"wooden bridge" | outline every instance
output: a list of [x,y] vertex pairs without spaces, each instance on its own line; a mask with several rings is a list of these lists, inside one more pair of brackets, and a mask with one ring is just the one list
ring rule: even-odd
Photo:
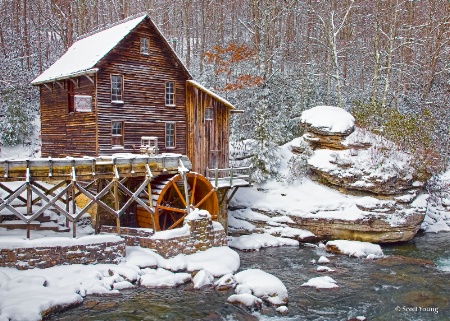
[[[27,229],[27,238],[36,224],[36,220],[44,215],[47,210],[51,210],[65,217],[67,226],[72,223],[73,237],[76,237],[76,226],[78,221],[94,206],[115,218],[118,234],[120,234],[120,218],[125,214],[132,204],[137,205],[138,209],[149,214],[145,227],[151,227],[157,230],[174,228],[180,225],[191,207],[204,207],[210,211],[214,220],[217,216],[218,207],[216,189],[235,188],[234,193],[238,187],[251,185],[250,174],[243,174],[247,168],[217,170],[208,170],[209,174],[214,173],[212,177],[205,178],[198,173],[190,173],[188,181],[187,172],[193,167],[187,157],[180,154],[138,155],[130,154],[118,154],[113,156],[95,158],[91,157],[75,158],[50,158],[15,160],[0,160],[0,191],[5,192],[0,195],[0,226],[4,227],[21,225]],[[83,195],[88,202],[81,210],[77,207],[76,199]],[[2,217],[14,216],[14,220],[3,220]],[[7,182],[17,182],[12,185]]]

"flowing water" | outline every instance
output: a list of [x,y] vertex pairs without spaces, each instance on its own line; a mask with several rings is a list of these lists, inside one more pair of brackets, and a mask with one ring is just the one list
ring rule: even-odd
[[[141,288],[123,291],[120,296],[110,297],[87,297],[83,305],[65,312],[52,316],[50,320],[228,320],[321,320],[348,320],[362,315],[370,321],[425,320],[450,320],[450,233],[418,235],[410,242],[382,247],[385,255],[389,255],[389,259],[373,261],[353,258],[340,255],[331,256],[329,265],[335,272],[317,272],[311,260],[327,254],[320,249],[303,245],[298,248],[289,247],[264,249],[258,252],[240,252],[241,262],[241,269],[259,268],[278,277],[287,287],[289,295],[289,315],[283,316],[276,313],[273,308],[267,307],[256,313],[251,313],[243,308],[227,304],[225,299],[234,292],[218,292],[212,289],[194,290],[191,284],[173,289],[151,289]],[[319,290],[300,286],[311,278],[324,275],[332,277],[340,288]],[[426,260],[434,262],[437,266],[430,266]]]

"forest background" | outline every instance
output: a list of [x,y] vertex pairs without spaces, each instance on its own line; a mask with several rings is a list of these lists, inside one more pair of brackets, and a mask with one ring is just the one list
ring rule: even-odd
[[39,112],[39,91],[29,83],[62,55],[79,36],[142,12],[149,14],[197,80],[218,92],[245,112],[245,116],[235,116],[232,126],[234,151],[243,147],[247,141],[256,142],[258,152],[246,156],[253,165],[262,169],[262,179],[273,174],[270,155],[272,149],[301,135],[300,116],[303,110],[322,104],[340,106],[353,113],[359,126],[376,132],[396,142],[400,149],[414,155],[415,166],[426,175],[436,174],[447,168],[450,110],[450,0],[169,0],[0,0],[0,105],[1,141],[3,145],[27,144],[33,132],[33,120]]

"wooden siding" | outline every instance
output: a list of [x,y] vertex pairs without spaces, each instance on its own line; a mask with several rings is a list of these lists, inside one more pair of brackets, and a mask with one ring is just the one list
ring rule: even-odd
[[51,91],[43,85],[40,85],[41,127],[42,149],[41,147],[42,156],[46,157],[85,156],[96,156],[96,121],[95,106],[96,102],[95,89],[95,85],[83,75],[76,79],[79,86],[73,86],[75,95],[87,95],[92,96],[93,112],[75,112],[69,114],[68,107],[68,101],[67,82],[71,80],[63,80],[59,82],[61,86],[56,83],[47,85],[53,90]]
[[[185,107],[186,91],[185,84],[188,76],[174,58],[172,54],[150,24],[146,19],[111,51],[99,64],[98,83],[98,155],[106,155],[122,152],[138,152],[141,136],[158,136],[158,151],[186,154],[186,111]],[[123,104],[111,104],[111,97],[110,74],[119,74],[124,76]],[[124,121],[124,149],[113,149],[111,143],[111,121]],[[165,121],[176,122],[176,148],[165,148]],[[175,106],[165,106],[165,81],[175,81]],[[149,38],[149,55],[141,54],[141,37]]]
[[[205,175],[205,168],[225,168],[229,167],[229,150],[230,118],[230,112],[229,108],[206,93],[188,83],[186,86],[187,92],[187,97],[186,104],[188,124],[188,135],[187,154],[193,165],[193,170]],[[205,120],[205,114],[206,108],[213,108],[212,120]]]

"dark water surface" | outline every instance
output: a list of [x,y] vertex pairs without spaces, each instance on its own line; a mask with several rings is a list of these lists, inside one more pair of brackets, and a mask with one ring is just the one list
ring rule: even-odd
[[[241,259],[241,270],[251,268],[259,268],[278,277],[287,287],[289,295],[289,312],[287,316],[280,316],[272,308],[266,307],[261,311],[253,314],[242,308],[228,304],[225,299],[234,292],[218,292],[212,289],[194,290],[191,284],[173,289],[148,289],[144,288],[122,291],[120,296],[106,297],[88,296],[83,305],[65,312],[52,316],[50,320],[237,320],[347,320],[364,315],[368,321],[427,320],[450,320],[450,233],[419,235],[410,242],[382,247],[385,255],[389,255],[389,259],[372,261],[337,255],[329,257],[331,263],[327,265],[337,271],[333,272],[316,272],[317,266],[310,263],[312,259],[317,259],[322,255],[329,256],[323,250],[303,245],[298,248],[289,247],[264,249],[258,252],[239,252]],[[318,290],[300,285],[312,278],[326,275],[332,277],[340,288]],[[425,260],[433,261],[437,266],[430,266]]]

